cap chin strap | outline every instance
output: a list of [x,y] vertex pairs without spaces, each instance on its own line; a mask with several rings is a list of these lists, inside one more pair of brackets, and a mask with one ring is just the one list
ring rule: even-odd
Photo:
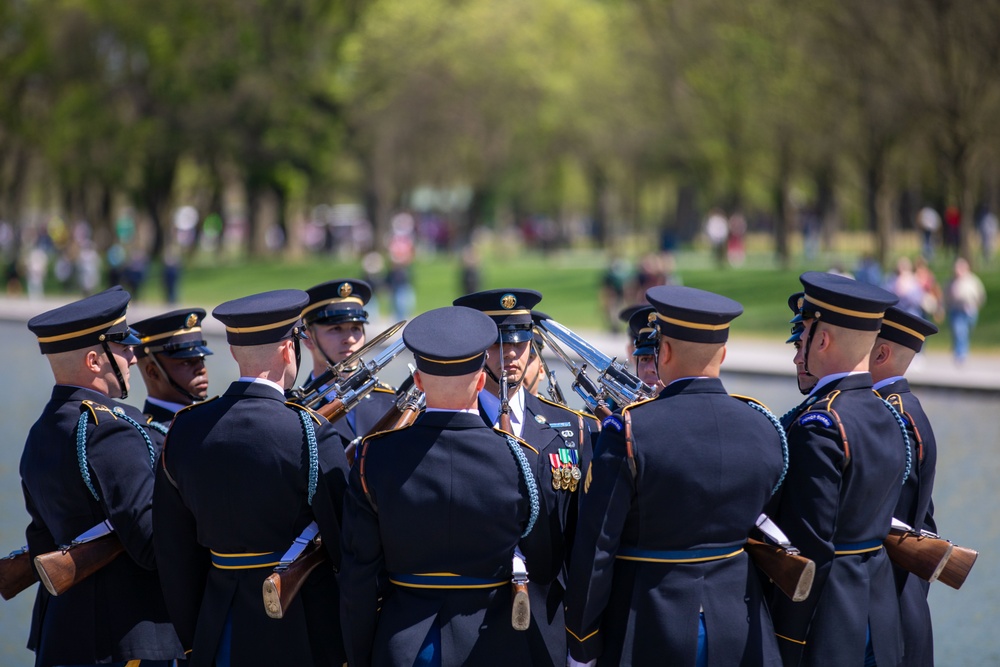
[[808,331],[803,360],[803,369],[807,374],[812,375],[812,374],[809,368],[809,355],[814,334],[819,320],[815,318],[813,318]]
[[204,399],[192,393],[181,386],[168,372],[159,359],[157,354],[152,354],[148,356],[151,356],[156,366],[167,380],[171,387],[173,388],[186,398],[192,403],[200,402]]
[[298,331],[296,328],[292,339],[294,343],[295,357],[295,371],[292,380],[291,385],[294,386],[295,381],[299,372],[301,360],[301,349],[300,340],[298,336]]
[[[489,368],[488,364],[484,364],[483,369],[491,380],[493,380],[499,387],[501,383],[499,377]],[[512,383],[508,380],[508,392],[514,391],[515,392],[519,389],[525,378],[523,372],[521,378],[519,381]],[[504,362],[503,343],[501,339],[498,343],[500,347],[499,353],[501,368]]]
[[121,394],[119,398],[123,400],[127,398],[128,392],[126,384],[122,373],[120,367],[111,351],[107,340],[103,340],[101,344],[112,368],[117,382],[119,386]]

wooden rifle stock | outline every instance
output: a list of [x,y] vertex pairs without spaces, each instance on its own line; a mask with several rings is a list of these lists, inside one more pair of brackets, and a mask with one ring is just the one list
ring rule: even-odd
[[111,533],[90,541],[72,544],[65,548],[36,556],[34,562],[40,580],[51,595],[58,596],[107,565],[123,552],[124,548],[117,535]]
[[978,556],[978,551],[952,544],[953,550],[950,557],[943,568],[938,577],[939,581],[957,590],[961,588],[975,563]]
[[334,399],[334,400],[321,406],[316,411],[330,422],[333,423],[337,421],[346,415],[348,411],[343,402],[339,399]]
[[899,567],[929,582],[937,580],[949,561],[953,553],[953,545],[946,540],[930,534],[893,527],[883,544],[890,559]]
[[531,617],[530,608],[530,603],[527,586],[527,580],[522,581],[514,580],[512,583],[512,614],[511,621],[513,629],[519,631],[526,631],[530,626]]
[[809,596],[815,575],[815,564],[812,560],[779,546],[771,545],[748,537],[746,550],[756,566],[788,597],[795,602],[801,602]]
[[39,580],[26,546],[4,558],[0,558],[0,595],[5,600],[9,600]]
[[263,583],[263,596],[265,611],[270,618],[281,619],[313,570],[329,559],[326,550],[321,546],[321,542],[318,537],[310,543],[296,559],[286,566],[278,566],[273,572]]

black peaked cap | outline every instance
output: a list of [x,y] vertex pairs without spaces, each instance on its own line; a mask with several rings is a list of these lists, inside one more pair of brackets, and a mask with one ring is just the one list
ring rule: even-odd
[[730,322],[744,312],[742,306],[737,302],[727,297],[691,287],[671,285],[663,285],[650,288],[646,293],[646,298],[656,309],[656,326],[661,334],[668,337],[692,342],[707,343],[725,343],[728,339]]
[[486,350],[497,340],[497,327],[494,320],[479,311],[468,307],[451,306],[435,309],[418,315],[404,327],[402,337],[404,344],[413,352],[417,369],[430,375],[445,376],[465,375],[480,370],[486,360]]
[[140,341],[131,330],[126,321],[126,312],[130,299],[130,294],[118,285],[102,292],[37,315],[28,321],[27,326],[36,337],[42,354],[51,354],[85,348],[106,341],[114,342],[124,345],[137,345]]
[[284,289],[255,294],[226,302],[213,309],[212,315],[226,326],[227,340],[231,345],[248,346],[278,342],[284,339],[298,336],[301,331],[300,315],[309,298],[305,291],[291,289]]

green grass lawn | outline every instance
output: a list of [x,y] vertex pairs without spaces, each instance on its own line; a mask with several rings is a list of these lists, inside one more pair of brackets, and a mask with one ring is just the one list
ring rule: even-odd
[[[677,273],[683,284],[723,294],[742,303],[746,313],[734,323],[734,334],[776,338],[786,335],[790,313],[785,302],[789,294],[799,289],[798,275],[804,270],[824,270],[841,258],[828,257],[808,266],[798,261],[786,269],[775,267],[768,252],[753,253],[742,268],[715,269],[706,252],[686,250],[677,256]],[[505,260],[484,258],[481,268],[483,289],[510,287],[537,288],[545,297],[538,307],[572,328],[597,330],[605,326],[597,294],[606,262],[602,254],[595,251],[565,251],[548,256],[529,252]],[[282,288],[305,288],[330,279],[360,276],[360,262],[313,256],[294,263],[275,260],[259,260],[219,266],[203,261],[184,270],[180,301],[211,308],[222,301],[257,292]],[[419,257],[412,270],[418,312],[447,305],[460,294],[460,267],[456,256],[440,255]],[[990,297],[973,337],[974,347],[1000,349],[1000,267],[979,271]],[[142,299],[149,301],[163,300],[155,269]],[[928,340],[929,349],[946,351],[950,342],[947,332]],[[933,267],[940,283],[945,284],[949,274],[947,262],[942,260]],[[388,317],[388,293],[380,293],[382,312]]]

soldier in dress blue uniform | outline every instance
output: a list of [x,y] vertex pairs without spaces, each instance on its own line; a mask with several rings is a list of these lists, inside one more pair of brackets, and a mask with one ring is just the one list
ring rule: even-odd
[[[191,406],[177,413],[169,431],[157,475],[154,504],[155,546],[167,605],[193,666],[341,665],[344,661],[334,569],[339,562],[340,515],[347,472],[341,437],[322,416],[285,401],[285,390],[293,385],[299,364],[300,314],[309,297],[301,290],[279,290],[237,299],[218,306],[212,314],[226,325],[227,339],[242,374],[221,397]],[[266,616],[262,598],[262,583],[294,540],[315,520],[331,560],[312,573],[300,594],[279,621]]]
[[189,405],[205,400],[208,394],[208,373],[204,358],[212,353],[203,337],[201,325],[206,313],[201,308],[173,310],[132,324],[141,341],[135,348],[137,366],[147,387],[147,397],[143,410],[152,428],[164,434],[177,411]]
[[659,380],[655,355],[655,330],[651,318],[655,319],[655,309],[651,306],[633,306],[622,311],[623,316],[627,315],[626,321],[628,325],[630,337],[629,353],[634,361],[636,374],[644,383],[659,390],[663,388],[663,384]]
[[52,369],[55,383],[50,400],[29,433],[20,464],[23,493],[31,522],[26,531],[30,553],[36,555],[56,550],[102,522],[108,521],[125,548],[125,554],[56,598],[39,585],[35,603],[28,647],[36,653],[35,666],[101,664],[125,665],[127,661],[166,665],[184,653],[167,615],[155,566],[152,531],[153,461],[158,451],[140,423],[142,413],[113,399],[128,395],[129,366],[135,361],[132,346],[140,342],[125,322],[129,294],[118,287],[33,317],[28,323]]
[[528,459],[529,445],[485,424],[478,412],[477,394],[486,381],[483,369],[487,347],[496,340],[497,328],[490,318],[470,308],[444,307],[417,316],[404,328],[403,342],[413,352],[417,369],[413,381],[425,392],[427,408],[411,426],[366,437],[351,475],[344,511],[343,558],[340,576],[345,633],[350,667],[412,665],[416,667],[474,665],[501,666],[530,664],[526,633],[513,630],[510,586],[515,547],[534,524],[538,511],[537,492]]
[[500,379],[506,373],[509,413],[513,434],[530,444],[538,453],[532,455],[532,467],[542,498],[542,514],[537,527],[521,547],[527,559],[532,620],[528,633],[532,648],[532,665],[562,665],[566,656],[564,609],[563,601],[567,577],[567,565],[575,531],[578,489],[592,452],[591,434],[598,430],[597,419],[525,391],[522,385],[533,336],[531,310],[543,297],[538,291],[523,289],[494,289],[459,297],[453,304],[474,308],[491,317],[498,327],[498,336],[488,351],[485,386],[479,395],[480,412],[491,427],[500,425]]
[[[933,323],[893,306],[886,311],[879,335],[870,357],[870,367],[876,393],[895,407],[903,417],[911,445],[912,459],[909,475],[903,487],[893,516],[917,530],[937,531],[933,516],[932,494],[937,456],[936,442],[932,428],[919,400],[911,391],[905,374],[916,354],[920,352],[927,337],[939,331]],[[906,666],[911,667],[933,666],[934,661],[931,615],[926,599],[930,583],[893,564],[900,607]]]
[[885,310],[898,300],[885,290],[833,274],[808,272],[799,277],[805,289],[801,312],[805,329],[802,335],[804,370],[820,378],[811,393],[812,404],[795,419],[787,431],[790,461],[775,519],[802,554],[816,562],[816,575],[809,598],[796,604],[779,594],[773,597],[772,614],[785,665],[898,665],[902,657],[899,616],[891,565],[881,544],[888,534],[907,466],[908,448],[898,417],[873,391],[868,358],[879,332]]
[[781,665],[758,576],[743,546],[780,480],[784,464],[781,428],[760,403],[728,395],[719,378],[731,321],[743,312],[739,303],[720,295],[682,286],[657,286],[645,293],[656,310],[658,375],[666,385],[657,398],[631,405],[604,420],[595,458],[585,480],[566,602],[570,665]]
[[804,348],[802,342],[802,335],[805,329],[801,315],[801,308],[804,298],[804,292],[798,292],[791,295],[788,299],[788,305],[794,315],[790,321],[791,327],[790,337],[784,342],[794,345],[795,353],[793,360],[796,369],[796,379],[799,392],[808,397],[782,416],[780,421],[785,430],[798,417],[800,413],[811,405],[817,399],[809,395],[818,380],[815,376],[805,370],[804,363]]
[[[337,279],[308,288],[309,302],[302,315],[307,335],[305,344],[312,357],[312,369],[309,380],[319,376],[330,366],[342,361],[366,344],[365,326],[368,322],[368,313],[363,309],[372,297],[372,287],[366,281],[349,279]],[[391,387],[380,383],[343,418],[336,421],[334,425],[348,443],[369,433],[378,420],[393,407],[395,400],[395,390]]]

